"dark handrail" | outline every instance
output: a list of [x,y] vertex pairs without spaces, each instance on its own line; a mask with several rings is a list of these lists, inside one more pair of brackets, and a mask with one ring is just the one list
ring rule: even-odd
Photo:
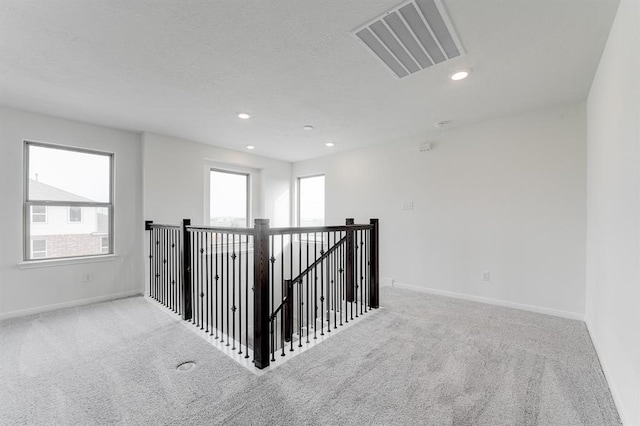
[[319,264],[342,244],[346,243],[345,242],[347,237],[345,236],[337,242],[329,249],[323,254],[315,261],[303,271],[295,278],[290,281],[295,284],[297,281],[299,284],[302,279],[306,275],[314,268]]
[[352,225],[341,225],[333,226],[311,227],[292,227],[270,228],[269,233],[271,235],[294,234],[318,233],[322,232],[345,231],[368,230],[373,228],[373,225],[369,224],[356,224]]
[[151,221],[147,221],[145,224],[145,230],[149,230],[153,228],[172,229],[181,229],[180,225],[168,225],[152,223]]
[[225,227],[198,226],[188,226],[186,231],[207,231],[221,233],[228,233],[246,235],[255,235],[255,228]]
[[[313,269],[337,249],[341,245],[345,243],[347,237],[345,236],[337,242],[329,249],[324,253],[315,261],[303,271],[295,278],[291,280],[288,280],[292,285],[296,283],[301,283],[302,279]],[[279,311],[284,305],[288,298],[285,296],[278,307],[274,311],[270,316],[270,319],[272,322],[276,315]]]

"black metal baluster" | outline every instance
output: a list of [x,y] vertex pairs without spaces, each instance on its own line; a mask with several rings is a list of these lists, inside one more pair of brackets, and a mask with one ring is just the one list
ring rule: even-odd
[[157,280],[157,295],[158,301],[162,304],[164,304],[163,296],[162,292],[163,288],[162,283],[162,228],[159,228],[156,235],[157,239],[157,268],[156,272]]
[[[285,309],[283,309],[281,315],[282,320],[281,321],[281,356],[285,356]],[[280,278],[284,285],[284,262],[285,258],[284,247],[284,234],[281,234],[280,237],[281,245],[280,243],[281,265],[281,274]],[[284,286],[281,290],[281,299],[283,300],[287,297],[285,291]]]
[[158,232],[157,228],[153,230],[153,237],[154,263],[153,279],[154,291],[154,299],[159,302],[158,279],[159,276],[158,271],[158,264],[159,258],[158,253],[159,243],[158,236]]
[[168,238],[167,242],[168,246],[167,250],[168,266],[168,276],[169,294],[171,309],[175,313],[175,293],[174,266],[173,259],[174,261],[174,247],[173,243],[174,239],[174,229],[169,227],[168,232]]
[[248,329],[249,325],[248,317],[249,311],[249,304],[248,300],[249,294],[249,281],[250,283],[249,274],[249,260],[251,257],[249,254],[249,244],[250,237],[251,236],[247,235],[247,255],[245,265],[245,308],[246,306],[245,313],[245,358],[249,358],[248,341],[249,337],[249,333]]
[[197,236],[198,236],[197,232],[192,232],[192,237],[191,239],[193,247],[192,252],[191,250],[192,256],[192,320],[193,324],[197,326],[198,316],[198,284],[198,272],[197,265],[199,253],[198,251]]
[[169,278],[169,233],[170,231],[168,227],[162,230],[163,237],[162,235],[163,242],[162,249],[162,272],[164,284],[164,290],[165,306],[171,310],[171,281]]
[[195,232],[196,250],[196,278],[197,282],[196,289],[196,326],[201,326],[201,312],[202,295],[201,284],[202,284],[201,275],[202,246],[200,239],[201,239],[201,232],[197,231]]
[[211,293],[210,270],[210,251],[209,238],[210,232],[206,230],[205,237],[205,253],[204,271],[206,285],[205,310],[206,311],[205,332],[209,334],[210,318],[210,305]]
[[363,255],[363,230],[358,230],[360,244],[359,247],[359,266],[358,270],[360,279],[360,304],[359,302],[360,308],[360,314],[363,315],[363,290],[364,292],[363,286],[364,274],[363,270],[364,266]]
[[365,239],[365,251],[364,249],[365,257],[365,301],[365,314],[370,308],[369,304],[370,296],[370,292],[369,288],[370,284],[370,279],[369,275],[370,269],[369,270],[370,263],[369,259],[370,247],[370,232],[367,230],[364,231]]
[[314,271],[313,269],[314,274],[313,281],[313,305],[312,309],[313,311],[313,315],[314,323],[313,321],[314,336],[314,340],[317,339],[317,290],[317,265],[315,261],[318,260],[317,251],[317,232],[314,232]]
[[207,277],[209,281],[209,290],[207,296],[207,304],[209,308],[208,311],[209,319],[208,323],[209,327],[209,336],[213,336],[213,318],[214,306],[213,302],[214,296],[213,291],[214,293],[213,262],[213,257],[215,252],[214,247],[214,234],[212,230],[206,233],[209,237],[207,244]]
[[353,273],[353,277],[354,293],[353,291],[355,306],[355,317],[358,318],[358,293],[359,289],[358,270],[358,261],[359,257],[358,246],[358,233],[356,230],[354,233],[354,237],[353,241],[354,245],[353,250],[354,250]]
[[217,231],[215,234],[215,266],[215,274],[213,278],[216,287],[215,292],[215,299],[216,315],[214,320],[215,324],[216,333],[215,338],[219,340],[218,331],[218,318],[220,315],[220,299],[217,297],[220,292],[219,286],[220,282],[220,278],[218,266],[218,258],[220,254],[220,235]]
[[153,229],[151,224],[148,220],[146,223],[149,223],[145,226],[148,228],[149,234],[149,252],[148,256],[149,262],[149,297],[153,297],[152,286],[153,269],[152,267],[153,257],[152,253],[153,239]]
[[[299,310],[298,321],[299,325],[298,329],[299,333],[299,343],[298,347],[302,347],[302,306],[304,305],[302,291],[303,287],[301,279],[298,283],[298,297],[299,295],[298,306]],[[298,269],[298,277],[302,269],[302,233],[298,233],[299,256]]]
[[[290,294],[292,298],[291,301],[291,311],[292,319],[288,321],[292,328],[291,332],[290,347],[290,352],[294,351],[293,344],[293,312],[295,308],[293,303],[294,301],[293,297],[294,293],[293,287],[295,283],[291,282],[290,286],[291,286]],[[293,236],[293,232],[289,236],[290,257],[289,280],[293,280],[293,243],[294,239]]]
[[[339,267],[339,255],[341,243],[332,254],[332,265],[329,271],[330,280],[329,285],[329,290],[328,294],[330,298],[331,302],[331,307],[333,314],[334,326],[337,326],[337,319],[338,311],[337,298],[339,294],[337,284],[338,273],[337,271]],[[338,239],[339,235],[334,230],[333,234],[333,238],[334,244],[337,244]],[[329,320],[328,327],[328,331],[331,330],[331,324]],[[331,315],[331,311],[328,311],[329,318]]]
[[236,349],[235,331],[236,319],[236,309],[237,311],[236,302],[236,260],[237,256],[236,251],[235,234],[232,234],[232,250],[233,248],[232,259],[233,263],[232,270],[232,309],[232,340],[233,344],[232,346],[232,350]]
[[192,313],[191,320],[194,325],[197,325],[197,319],[198,315],[197,308],[198,304],[197,289],[198,284],[197,275],[197,261],[199,253],[198,254],[197,239],[197,233],[191,231],[191,242],[192,246],[191,255],[191,266],[192,284],[191,289],[192,305]]
[[170,267],[170,242],[171,228],[165,228],[163,234],[164,232],[164,244],[163,251],[164,255],[163,264],[163,268],[165,276],[165,290],[166,306],[170,309],[172,309],[172,288],[171,284]]
[[[320,284],[320,312],[321,318],[320,325],[321,331],[320,335],[324,337],[324,311],[325,313],[324,303],[325,299],[324,294],[324,289],[325,285],[324,280],[325,275],[324,270],[329,266],[331,254],[321,263],[320,268],[321,275]],[[322,244],[321,255],[324,255],[324,242],[325,240],[324,233],[321,233],[322,237]],[[327,233],[326,240],[327,240],[328,248],[330,247],[330,235],[331,234]],[[327,297],[327,305],[330,303]]]
[[231,333],[229,332],[230,324],[230,313],[229,315],[230,309],[230,287],[229,278],[230,274],[229,273],[230,269],[229,262],[230,264],[229,257],[230,259],[229,250],[229,233],[226,233],[226,294],[226,310],[225,308],[227,318],[226,323],[226,331],[227,339],[226,346],[230,346],[230,339]]
[[[309,327],[310,321],[309,315],[310,303],[310,299],[309,276],[307,273],[305,276],[305,301],[306,305],[305,309],[306,315],[306,343],[310,343],[309,338],[310,331]],[[309,266],[309,250],[310,252],[309,245],[309,234],[307,231],[306,236],[306,260],[305,271]]]
[[242,298],[242,254],[243,250],[242,243],[243,235],[239,234],[238,262],[238,302],[239,300],[238,308],[238,314],[239,324],[238,328],[239,334],[238,340],[239,344],[239,350],[238,354],[242,354],[242,305],[243,307]]
[[[270,294],[270,301],[271,307],[270,312],[273,313],[274,311],[274,301],[275,297],[274,286],[275,276],[274,278],[275,269],[274,265],[276,260],[275,256],[274,245],[274,241],[275,237],[272,235],[269,236],[270,244],[270,254],[269,258],[270,264],[270,285],[271,289]],[[275,345],[274,326],[273,322],[271,327],[270,346],[270,350],[272,354],[272,361],[275,361]]]
[[163,267],[164,255],[163,251],[164,247],[164,243],[163,239],[164,235],[164,228],[160,228],[158,231],[158,239],[159,243],[158,247],[159,261],[159,267],[158,271],[159,277],[159,297],[162,304],[166,306],[166,302],[164,292],[164,274]]

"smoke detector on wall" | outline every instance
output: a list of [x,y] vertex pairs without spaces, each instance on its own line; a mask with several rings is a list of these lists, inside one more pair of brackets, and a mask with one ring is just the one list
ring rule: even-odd
[[429,67],[463,55],[464,51],[443,4],[441,0],[412,0],[402,4],[378,18],[356,29],[351,33],[399,79]]

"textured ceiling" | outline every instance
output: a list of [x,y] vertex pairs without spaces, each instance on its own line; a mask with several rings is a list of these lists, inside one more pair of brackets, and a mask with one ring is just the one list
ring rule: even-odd
[[[255,154],[294,161],[386,142],[437,140],[438,132],[432,125],[434,121],[449,121],[455,126],[543,106],[582,100],[586,97],[617,7],[617,0],[443,0],[467,55],[396,80],[349,32],[399,4],[394,0],[0,0],[0,105],[130,130],[156,132],[238,150],[249,144],[256,145]],[[472,77],[458,83],[447,80],[448,74],[457,67],[472,67]],[[244,110],[254,116],[244,122],[235,115]],[[302,130],[304,124],[314,125],[315,131]],[[334,142],[336,146],[328,149],[323,143]]]

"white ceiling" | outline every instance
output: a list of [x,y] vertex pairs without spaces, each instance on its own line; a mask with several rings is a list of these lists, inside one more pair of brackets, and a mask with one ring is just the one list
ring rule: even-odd
[[[530,109],[582,100],[586,98],[619,1],[615,0],[443,0],[467,54],[401,79],[394,78],[349,32],[401,3],[393,0],[0,0],[0,105],[124,129],[155,132],[238,150],[249,144],[256,145],[255,154],[295,161],[386,142],[438,140],[432,122],[447,120],[455,126]],[[472,77],[458,83],[447,80],[448,74],[457,67],[472,67]],[[240,110],[254,115],[245,121],[236,118]],[[315,131],[302,130],[304,124],[314,125]],[[337,145],[331,149],[323,144],[330,141]]]

